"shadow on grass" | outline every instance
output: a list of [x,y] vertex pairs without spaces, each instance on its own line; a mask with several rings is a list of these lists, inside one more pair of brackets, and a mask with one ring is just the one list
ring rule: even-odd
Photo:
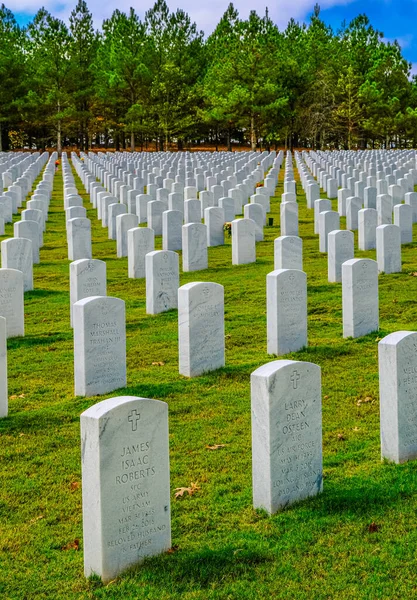
[[366,481],[357,477],[345,478],[342,483],[340,480],[331,484],[325,479],[325,492],[320,501],[313,507],[314,513],[318,517],[330,517],[338,514],[357,515],[363,518],[372,518],[376,512],[382,512],[401,501],[414,495],[415,488],[410,481],[410,465],[404,466],[386,464],[384,472],[378,472],[379,480],[374,482],[368,478]]
[[25,300],[32,300],[40,298],[45,298],[53,296],[61,296],[64,298],[68,299],[68,292],[56,290],[44,289],[35,289],[25,293]]
[[223,583],[240,578],[251,579],[256,576],[256,569],[259,565],[276,560],[271,551],[257,548],[238,548],[229,545],[219,549],[211,549],[206,547],[194,552],[186,551],[179,551],[144,562],[140,567],[130,570],[127,574],[127,578],[134,578],[137,571],[146,572],[146,578],[151,580],[154,585],[165,591],[174,585],[176,594],[186,590],[191,586],[206,588],[216,583]]
[[46,334],[43,336],[26,335],[22,337],[9,338],[8,343],[8,347],[11,349],[21,349],[25,347],[30,347],[39,345],[43,346],[48,345],[48,346],[59,342],[68,342],[73,340],[73,335],[72,331],[69,331],[65,333]]

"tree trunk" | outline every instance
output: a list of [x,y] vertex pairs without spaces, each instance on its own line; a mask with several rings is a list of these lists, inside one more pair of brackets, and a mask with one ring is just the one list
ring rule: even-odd
[[251,150],[254,151],[256,150],[256,141],[255,130],[254,117],[255,116],[251,115],[250,122],[250,134]]
[[227,148],[228,152],[230,152],[232,151],[231,134],[231,128],[229,125],[227,135]]
[[0,121],[0,152],[4,151],[3,150],[2,136],[3,132],[2,128],[2,124]]
[[135,152],[135,135],[132,129],[131,134],[131,138],[130,142],[131,146],[131,151],[132,153]]

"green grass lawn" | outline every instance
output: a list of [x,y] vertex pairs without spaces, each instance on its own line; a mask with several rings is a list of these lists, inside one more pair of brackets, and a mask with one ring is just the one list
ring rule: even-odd
[[[416,557],[417,465],[413,462],[399,466],[380,461],[377,340],[396,330],[417,330],[417,268],[416,243],[403,247],[403,273],[380,276],[380,332],[355,340],[342,339],[342,285],[327,283],[327,256],[318,252],[318,236],[313,235],[313,210],[307,211],[305,195],[299,192],[300,235],[304,245],[304,267],[308,277],[308,349],[285,357],[314,362],[323,369],[323,407],[324,493],[272,517],[252,508],[251,471],[250,373],[273,358],[266,354],[266,275],[273,270],[273,241],[279,234],[279,201],[283,188],[283,168],[271,208],[275,226],[265,228],[265,241],[257,244],[257,264],[232,267],[230,238],[223,247],[209,248],[209,270],[181,274],[179,282],[212,281],[225,286],[226,368],[191,380],[178,374],[177,311],[151,316],[145,314],[145,281],[127,278],[127,259],[116,259],[116,242],[109,240],[84,194],[93,233],[93,257],[107,261],[108,294],[126,301],[128,387],[105,396],[133,395],[165,400],[169,406],[173,551],[149,561],[106,586],[83,577],[80,438],[79,416],[84,410],[105,397],[73,398],[73,338],[69,323],[69,263],[67,256],[61,168],[56,176],[40,265],[34,267],[35,290],[25,295],[25,337],[8,340],[10,415],[0,422],[0,598],[5,599],[184,599],[351,599],[409,598],[417,596]],[[200,489],[193,495],[174,499],[174,489],[195,482]],[[375,251],[355,253],[356,257],[375,258]],[[13,236],[12,224],[8,224],[5,237]],[[225,447],[214,451],[206,448],[217,443]]]

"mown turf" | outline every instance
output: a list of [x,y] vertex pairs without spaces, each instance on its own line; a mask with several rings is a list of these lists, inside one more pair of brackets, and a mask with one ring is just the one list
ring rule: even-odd
[[[333,598],[354,599],[410,598],[417,596],[416,563],[417,527],[416,462],[399,466],[380,462],[377,351],[377,340],[396,330],[417,330],[416,296],[417,276],[416,243],[403,247],[403,273],[380,277],[380,332],[355,340],[342,339],[341,285],[327,283],[327,257],[318,252],[318,236],[313,235],[313,212],[306,209],[305,195],[299,193],[300,233],[304,241],[304,267],[308,276],[309,348],[286,357],[318,363],[322,368],[323,388],[324,494],[271,517],[251,506],[250,373],[273,358],[266,355],[266,274],[273,270],[273,239],[279,235],[279,209],[283,172],[271,207],[275,226],[265,229],[265,242],[257,244],[257,264],[232,267],[230,238],[223,247],[209,249],[209,270],[181,275],[181,285],[193,281],[215,281],[225,287],[226,368],[189,381],[178,374],[176,310],[156,316],[145,315],[145,281],[127,278],[127,259],[116,259],[116,242],[110,241],[83,194],[93,226],[93,256],[107,261],[108,294],[126,300],[127,328],[128,386],[106,397],[125,394],[161,399],[169,403],[173,550],[118,578],[108,586],[83,577],[79,413],[103,398],[74,398],[72,331],[69,325],[69,285],[61,170],[56,178],[40,265],[34,266],[35,291],[25,294],[26,337],[8,342],[10,416],[0,421],[1,488],[0,493],[0,597],[7,599],[160,599],[206,600],[283,598],[302,600]],[[174,500],[174,489],[195,482],[201,489],[194,495]],[[225,444],[223,449],[211,452],[206,445]],[[356,256],[375,258],[375,252],[356,252]],[[6,237],[13,235],[11,224],[6,226]]]

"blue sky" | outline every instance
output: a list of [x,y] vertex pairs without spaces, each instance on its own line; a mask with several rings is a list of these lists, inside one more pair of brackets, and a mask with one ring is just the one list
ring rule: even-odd
[[[417,0],[321,0],[320,4],[322,18],[335,29],[339,28],[343,20],[349,21],[359,14],[365,12],[369,17],[374,27],[382,31],[387,40],[398,39],[403,49],[404,56],[413,64],[413,71],[417,73]],[[259,13],[263,13],[267,5],[271,17],[281,28],[285,26],[291,16],[300,21],[307,21],[316,0],[274,0],[270,2],[247,0],[236,0],[234,4],[242,16],[246,17],[251,9],[255,8]],[[229,0],[207,0],[201,3],[194,0],[167,0],[171,9],[184,8],[197,23],[198,27],[209,34],[227,7]],[[5,0],[6,5],[14,12],[20,24],[26,24],[40,6],[44,5],[47,10],[65,20],[75,5],[75,0],[61,0],[57,3],[52,0]],[[128,10],[132,4],[141,17],[153,4],[153,0],[142,0],[138,2],[130,0],[119,0],[114,3],[108,3],[101,0],[86,0],[94,18],[98,28],[103,18],[109,17],[114,9]]]

